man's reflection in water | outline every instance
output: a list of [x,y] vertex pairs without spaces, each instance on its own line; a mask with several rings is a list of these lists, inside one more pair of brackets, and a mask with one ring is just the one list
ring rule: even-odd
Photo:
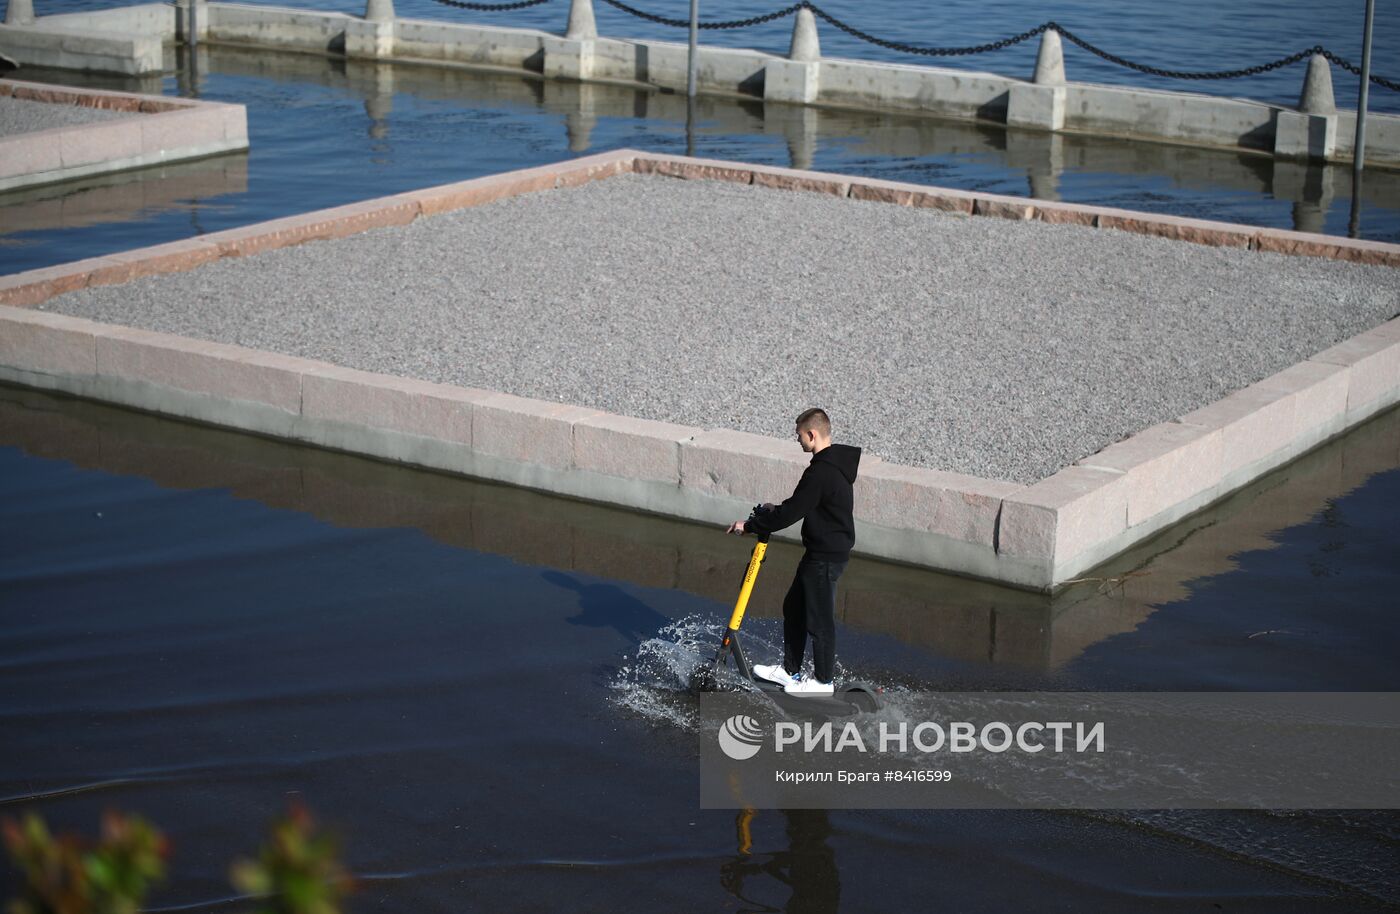
[[[751,833],[755,810],[745,808],[736,817],[737,855],[721,867],[721,885],[747,906],[740,911],[784,911],[788,914],[833,914],[839,909],[840,881],[833,849],[826,844],[832,832],[827,810],[781,810],[786,822],[788,849],[767,854],[753,854]],[[745,880],[756,875],[768,876],[789,887],[792,893],[781,910],[745,896]],[[762,894],[764,885],[751,886]]]

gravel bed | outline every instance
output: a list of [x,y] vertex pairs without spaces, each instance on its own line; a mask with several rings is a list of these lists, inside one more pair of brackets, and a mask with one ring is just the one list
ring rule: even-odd
[[0,95],[0,138],[54,128],[64,127],[133,116],[132,112],[113,111],[77,105],[40,102]]
[[794,415],[810,405],[825,406],[834,418],[837,438],[894,461],[1029,484],[1134,432],[1207,404],[1390,318],[1400,311],[1400,270],[1200,246],[1113,231],[979,218],[733,184],[622,176],[576,189],[535,194],[337,241],[316,243],[58,297],[44,307],[72,315],[319,359],[349,366],[580,404],[629,415],[789,438]]

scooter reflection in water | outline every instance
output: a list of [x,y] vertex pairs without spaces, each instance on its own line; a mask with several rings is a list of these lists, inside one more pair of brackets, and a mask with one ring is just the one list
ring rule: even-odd
[[[785,911],[789,914],[834,914],[839,910],[840,880],[833,849],[826,844],[832,832],[827,810],[783,810],[789,849],[768,854],[752,854],[752,823],[756,813],[752,808],[744,808],[736,818],[737,855],[721,866],[721,886],[746,906],[738,910],[749,912]],[[784,907],[779,908],[753,900],[745,895],[745,879],[762,874],[790,887],[791,893]]]

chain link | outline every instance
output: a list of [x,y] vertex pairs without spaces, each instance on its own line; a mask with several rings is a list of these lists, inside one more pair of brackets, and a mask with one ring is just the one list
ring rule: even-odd
[[1324,49],[1318,46],[1295,53],[1268,63],[1241,69],[1209,72],[1168,70],[1141,64],[1121,58],[1093,45],[1056,23],[1051,22],[1046,25],[1058,32],[1064,39],[1101,58],[1117,65],[1154,76],[1190,80],[1209,80],[1238,78],[1257,75],[1297,63],[1316,53],[1324,53]]
[[[700,21],[697,25],[700,30],[721,30],[745,28],[784,18],[794,14],[803,7],[803,3],[799,2],[791,6],[766,14],[745,19],[714,22]],[[630,6],[620,0],[602,0],[607,4],[636,17],[659,24],[675,27],[689,28],[689,20],[664,17],[649,13]]]
[[[1360,78],[1361,68],[1352,64],[1345,59],[1321,47],[1314,49],[1332,63]],[[1369,76],[1371,82],[1391,90],[1400,92],[1400,82],[1389,80],[1373,74]]]
[[466,10],[496,12],[522,9],[539,5],[550,2],[552,0],[518,0],[518,2],[496,3],[485,3],[465,2],[465,0],[433,0],[443,5]]
[[815,16],[819,17],[838,29],[863,41],[889,49],[917,55],[942,57],[947,56],[965,56],[1003,49],[1031,39],[1045,32],[1052,24],[1046,23],[1024,33],[988,44],[964,47],[926,47],[911,45],[879,38],[856,28],[836,18],[811,2],[804,0],[797,7],[811,10]]

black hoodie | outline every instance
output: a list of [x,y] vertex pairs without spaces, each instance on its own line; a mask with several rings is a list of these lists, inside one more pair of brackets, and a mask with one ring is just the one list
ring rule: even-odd
[[810,558],[828,561],[846,561],[855,541],[853,514],[853,486],[861,453],[861,448],[840,444],[832,444],[813,455],[792,496],[768,513],[746,524],[746,532],[759,534],[779,531],[802,519],[802,540]]

